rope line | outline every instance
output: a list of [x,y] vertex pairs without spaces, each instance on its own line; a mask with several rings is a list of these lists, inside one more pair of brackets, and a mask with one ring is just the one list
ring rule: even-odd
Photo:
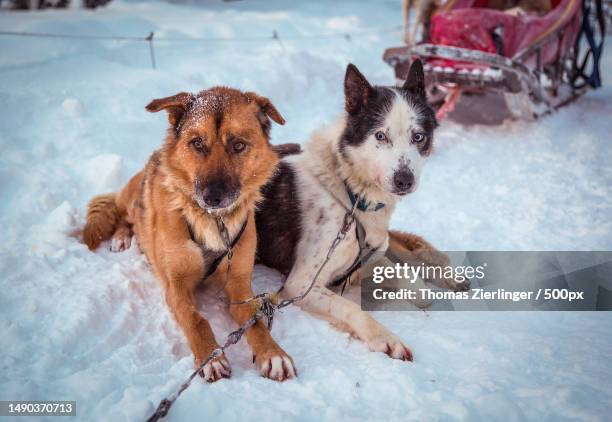
[[42,38],[54,38],[77,39],[104,40],[129,41],[148,41],[147,37],[125,36],[95,35],[91,35],[85,34],[81,35],[75,34],[50,33],[40,32],[31,32],[9,31],[0,31],[0,35]]
[[[155,37],[155,42],[257,42],[275,40],[281,39],[291,41],[338,38],[342,38],[350,40],[350,37],[368,35],[379,33],[393,33],[402,30],[400,26],[390,28],[386,27],[352,32],[334,32],[311,34],[305,34],[289,35],[281,37],[277,31],[273,31],[270,35],[266,35],[231,37]],[[145,36],[135,36],[84,34],[81,35],[77,34],[21,31],[8,31],[2,30],[0,35],[40,38],[58,38],[73,39],[96,40],[131,41],[135,41],[150,42],[149,35]]]
[[149,50],[152,70],[156,68],[156,63],[154,45],[154,39],[156,43],[190,43],[188,42],[210,43],[255,42],[269,42],[278,43],[283,52],[287,51],[285,50],[284,41],[290,41],[295,42],[313,40],[322,40],[336,38],[343,38],[348,42],[352,42],[353,37],[357,37],[372,34],[395,33],[401,30],[402,26],[388,27],[373,28],[366,30],[351,32],[335,32],[281,36],[276,30],[273,30],[270,35],[266,36],[265,35],[232,37],[161,37],[155,36],[155,32],[151,32],[146,36],[101,35],[101,34],[80,34],[37,32],[0,30],[0,36],[9,36],[34,38],[69,39],[112,41],[143,42],[149,43]]

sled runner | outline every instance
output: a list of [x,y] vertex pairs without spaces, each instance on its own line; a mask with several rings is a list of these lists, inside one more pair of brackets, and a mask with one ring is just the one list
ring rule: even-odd
[[393,67],[397,79],[403,81],[412,60],[419,57],[425,64],[425,78],[430,103],[437,109],[438,117],[442,118],[453,109],[461,95],[498,94],[502,96],[508,111],[513,117],[530,120],[549,113],[574,100],[590,88],[600,88],[599,60],[601,56],[605,34],[605,20],[601,0],[552,0],[552,9],[543,16],[531,15],[517,15],[487,8],[489,0],[448,0],[433,16],[424,41],[411,46],[387,49],[382,59]]

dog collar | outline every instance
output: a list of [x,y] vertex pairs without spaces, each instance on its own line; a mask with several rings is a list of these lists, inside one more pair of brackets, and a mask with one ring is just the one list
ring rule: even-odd
[[364,198],[360,198],[357,202],[358,197],[351,189],[345,179],[344,183],[346,190],[351,202],[351,206],[355,206],[356,201],[357,203],[357,209],[363,212],[371,211],[374,212],[379,210],[385,207],[384,203],[379,202],[375,205],[373,209],[369,209],[371,204],[371,201],[366,202]]
[[[187,227],[192,241],[200,247],[204,257],[210,257],[212,261],[203,279],[205,279],[212,275],[217,269],[219,265],[226,256],[231,259],[230,252],[236,245],[245,231],[248,221],[248,213],[239,231],[229,245],[226,245],[228,249],[219,253],[208,251],[203,245],[197,241],[191,225],[187,222]],[[220,233],[221,231],[221,227],[219,227]],[[233,256],[233,250],[231,254]]]

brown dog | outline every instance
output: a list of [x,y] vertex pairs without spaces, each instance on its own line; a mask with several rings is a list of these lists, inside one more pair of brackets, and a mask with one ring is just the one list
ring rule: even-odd
[[[268,180],[276,168],[278,157],[269,143],[270,119],[282,125],[285,121],[269,100],[254,93],[242,93],[231,88],[217,87],[193,95],[184,93],[152,101],[146,108],[150,112],[167,111],[170,125],[163,147],[152,155],[144,169],[133,177],[120,193],[95,197],[89,205],[84,241],[93,250],[104,240],[113,237],[111,249],[122,250],[129,246],[132,230],[163,286],[167,303],[186,336],[198,367],[218,345],[209,324],[197,310],[194,292],[203,279],[223,284],[230,303],[230,313],[238,324],[244,324],[256,311],[250,304],[231,304],[252,297],[251,279],[257,241],[254,216],[256,204],[261,198],[260,189]],[[247,340],[253,351],[257,368],[262,375],[279,381],[296,376],[293,360],[273,340],[263,322],[259,322],[246,331]],[[205,366],[201,374],[208,382],[230,376],[230,365],[223,354]],[[226,253],[230,247],[233,251],[229,273]]]

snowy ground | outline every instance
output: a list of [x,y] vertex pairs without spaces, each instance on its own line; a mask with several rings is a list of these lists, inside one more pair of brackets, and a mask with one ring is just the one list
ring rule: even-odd
[[[164,396],[175,390],[192,369],[192,359],[183,337],[162,301],[160,287],[135,247],[122,254],[90,253],[79,241],[87,201],[92,195],[119,188],[161,142],[166,117],[147,114],[143,106],[152,98],[224,84],[259,92],[272,98],[288,123],[273,130],[274,142],[305,141],[310,131],[333,118],[342,108],[341,84],[345,65],[352,60],[375,83],[392,83],[392,71],[380,59],[383,49],[399,43],[399,33],[370,33],[347,39],[289,40],[294,35],[367,30],[400,25],[399,2],[307,2],[297,5],[247,0],[239,2],[177,5],[163,2],[112,2],[110,7],[91,12],[0,13],[1,30],[143,36],[154,30],[157,37],[221,37],[280,34],[284,42],[156,42],[157,70],[150,69],[148,45],[139,42],[0,37],[0,220],[3,241],[0,245],[0,350],[0,399],[77,400],[79,420],[143,420]],[[289,309],[275,321],[274,336],[295,359],[301,374],[297,380],[279,384],[257,377],[244,343],[228,351],[234,377],[209,386],[197,380],[172,409],[169,420],[340,420],[495,420],[609,420],[612,402],[612,316],[608,313],[378,313],[376,317],[407,341],[416,355],[412,365],[367,352],[364,345],[295,309]],[[467,127],[446,121],[438,131],[435,154],[426,168],[420,191],[406,199],[394,217],[393,227],[419,233],[446,250],[612,250],[612,119],[612,88],[608,86],[541,122]],[[202,291],[202,311],[211,320],[219,339],[234,327],[220,302]],[[256,290],[276,289],[281,281],[273,271],[258,267],[255,280]],[[612,81],[612,54],[607,53],[603,81]]]

